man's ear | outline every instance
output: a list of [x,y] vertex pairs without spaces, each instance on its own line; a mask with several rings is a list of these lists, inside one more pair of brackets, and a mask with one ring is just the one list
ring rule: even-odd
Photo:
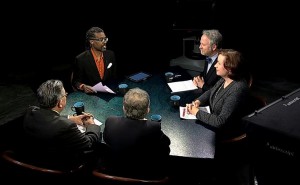
[[148,107],[148,109],[147,113],[151,112],[150,111],[150,107]]
[[214,52],[217,48],[217,45],[215,44],[213,44],[212,49]]
[[58,107],[61,108],[63,107],[61,103],[62,100],[59,100],[57,104]]

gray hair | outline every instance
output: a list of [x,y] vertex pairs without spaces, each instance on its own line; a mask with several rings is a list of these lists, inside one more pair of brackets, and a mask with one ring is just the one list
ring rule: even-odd
[[139,88],[131,88],[124,96],[123,103],[124,109],[124,113],[126,117],[134,119],[144,119],[146,116],[148,112],[148,109],[150,105],[150,100],[149,95],[146,91]]
[[62,81],[58,80],[47,80],[47,81],[41,84],[37,90],[37,98],[38,102],[41,107],[50,109],[56,106],[58,102],[64,95],[62,94],[63,92],[64,87]]
[[207,36],[208,37],[210,41],[210,45],[211,47],[215,44],[219,50],[222,46],[222,34],[218,31],[220,30],[211,29],[213,30],[204,30],[203,29],[202,34]]

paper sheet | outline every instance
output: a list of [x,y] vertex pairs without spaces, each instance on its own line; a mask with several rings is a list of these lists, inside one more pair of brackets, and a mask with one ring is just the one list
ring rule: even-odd
[[[77,125],[78,129],[83,133],[86,131],[86,127],[83,125]],[[94,117],[94,121],[96,125],[101,126],[103,123],[98,120],[95,118]]]
[[[186,109],[186,107],[179,106],[181,107],[179,107],[180,109],[180,118],[185,119],[197,119],[196,116],[193,115],[188,113]],[[211,113],[210,108],[209,106],[202,106],[204,107],[200,107],[200,111],[204,111],[208,113]]]
[[172,82],[168,83],[168,84],[172,91],[172,93],[177,92],[186,91],[198,89],[196,88],[198,87],[194,85],[192,80],[187,80],[185,81]]
[[102,83],[103,82],[99,82],[99,83],[92,87],[93,90],[99,92],[107,92],[115,94],[117,94],[113,91],[108,87],[104,85],[104,87]]

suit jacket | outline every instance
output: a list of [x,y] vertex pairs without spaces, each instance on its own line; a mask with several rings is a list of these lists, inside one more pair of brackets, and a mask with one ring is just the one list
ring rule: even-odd
[[85,162],[86,157],[94,148],[100,140],[100,127],[96,125],[88,125],[85,133],[80,132],[76,124],[64,116],[60,116],[58,113],[51,110],[33,106],[28,109],[24,119],[23,125],[26,137],[22,152],[24,153],[27,159],[33,162],[47,167],[62,168],[71,168],[82,162]]
[[72,84],[74,87],[78,87],[79,85],[83,83],[88,85],[93,86],[100,82],[104,83],[117,78],[117,66],[114,52],[110,50],[107,50],[103,52],[104,62],[104,66],[105,70],[104,75],[102,80],[101,78],[94,60],[91,50],[86,50],[80,54],[75,57],[75,62],[73,68],[73,79]]
[[201,95],[198,99],[201,103],[201,106],[209,105],[211,110],[211,114],[207,113],[203,111],[198,111],[196,115],[197,119],[203,123],[208,125],[216,129],[218,133],[217,137],[221,139],[230,138],[240,135],[242,133],[242,129],[241,118],[246,115],[247,109],[247,105],[249,98],[249,88],[246,81],[243,80],[239,81],[234,81],[230,84],[222,91],[216,97],[215,95],[219,88],[223,88],[224,79],[222,77],[212,88]]
[[205,71],[207,71],[208,63],[209,62],[205,61],[204,71],[202,73],[202,77],[204,78],[204,82],[205,82],[202,88],[202,93],[208,90],[215,85],[215,84],[220,78],[221,77],[216,74],[216,68],[214,66],[217,62],[217,57],[214,62],[212,64],[208,72]]
[[113,116],[106,119],[103,135],[104,142],[110,147],[110,159],[106,159],[106,166],[110,173],[132,177],[153,178],[163,176],[170,151],[169,144],[170,146],[170,139],[162,132],[160,123],[147,120],[135,120],[124,117]]

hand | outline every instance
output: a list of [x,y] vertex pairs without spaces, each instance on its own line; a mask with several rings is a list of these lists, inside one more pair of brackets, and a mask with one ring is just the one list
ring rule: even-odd
[[95,124],[94,119],[93,117],[87,117],[82,120],[84,125],[91,124]]
[[91,86],[87,85],[83,85],[82,90],[86,93],[97,93],[97,92],[93,90]]
[[199,107],[201,103],[199,100],[196,100],[194,101],[190,104],[186,104],[186,109],[188,114],[196,115],[199,110]]
[[199,110],[200,109],[192,104],[194,103],[190,104],[186,104],[186,109],[188,114],[196,115]]
[[204,80],[203,77],[199,76],[195,77],[194,76],[193,81],[194,85],[200,88],[202,88],[204,84]]
[[200,105],[200,101],[198,100],[196,100],[192,102],[192,105],[198,108]]
[[67,119],[69,119],[75,123],[79,125],[83,125],[83,123],[82,119],[84,115],[77,115],[75,116],[69,116],[69,118]]
[[86,125],[87,124],[95,124],[94,121],[94,116],[90,113],[83,112],[82,122]]
[[69,116],[69,119],[73,121],[75,123],[79,125],[84,125],[85,123],[90,124],[94,124],[93,118],[94,118],[92,114],[84,112],[82,113],[84,114],[73,116]]

